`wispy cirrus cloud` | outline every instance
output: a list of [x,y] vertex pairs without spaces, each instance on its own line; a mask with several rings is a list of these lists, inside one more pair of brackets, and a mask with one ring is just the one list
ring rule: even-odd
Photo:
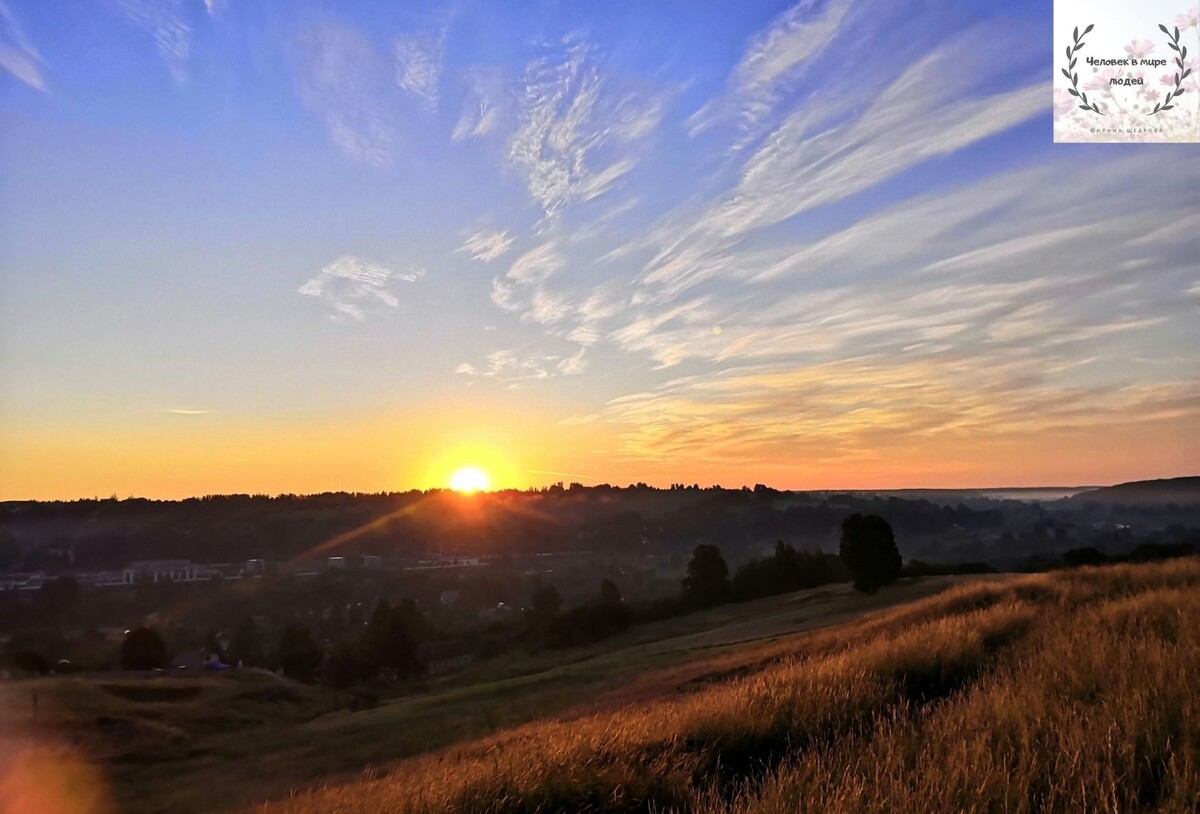
[[964,93],[967,77],[954,86],[940,79],[969,58],[973,42],[983,34],[973,31],[940,45],[903,71],[890,85],[872,92],[873,98],[858,117],[828,128],[816,120],[805,106],[789,114],[762,146],[747,157],[734,187],[707,206],[706,210],[661,231],[654,239],[660,250],[645,270],[645,281],[675,292],[701,281],[723,263],[728,250],[757,232],[880,184],[925,161],[953,153],[1032,118],[1044,110],[1045,87],[1040,83],[948,104],[946,97]]
[[569,295],[552,291],[546,284],[547,280],[567,267],[567,260],[556,241],[550,240],[523,254],[514,261],[506,275],[493,280],[492,299],[495,304],[509,311],[520,312],[522,321],[533,322],[543,325],[552,325],[561,323],[577,311]]
[[[750,41],[724,88],[688,125],[735,147],[639,234],[583,205],[591,184],[604,189],[627,177],[636,152],[593,148],[588,133],[606,133],[614,118],[597,114],[608,88],[589,48],[569,39],[558,57],[530,65],[509,158],[543,211],[539,242],[493,281],[493,303],[543,330],[547,347],[580,349],[557,357],[513,351],[459,369],[473,381],[560,376],[575,356],[606,373],[618,369],[630,392],[562,421],[614,433],[617,457],[623,461],[755,466],[802,460],[830,473],[861,465],[880,473],[891,453],[911,464],[936,445],[945,472],[966,471],[977,448],[1029,452],[1063,437],[1086,437],[1113,427],[1175,428],[1200,417],[1200,360],[1194,351],[1155,353],[1163,348],[1200,347],[1200,301],[1193,273],[1200,168],[1180,165],[1165,177],[1147,152],[1108,156],[1101,168],[1073,153],[1050,159],[1036,151],[998,167],[961,171],[971,152],[1045,114],[1046,94],[1030,24],[1004,15],[964,12],[956,25],[925,31],[897,8],[801,0]],[[866,80],[855,64],[865,52],[890,54]],[[1156,177],[1155,195],[1130,204],[1122,193]]]
[[[513,128],[506,147],[506,165],[520,176],[543,215],[534,230],[543,241],[514,260],[506,274],[493,279],[491,299],[498,307],[519,314],[521,320],[542,325],[578,348],[555,372],[574,373],[583,370],[584,349],[597,342],[595,299],[580,305],[569,290],[558,290],[551,280],[569,267],[566,245],[599,237],[610,223],[639,203],[633,196],[566,233],[554,226],[564,211],[602,196],[632,170],[639,159],[639,147],[654,133],[665,113],[669,90],[612,78],[603,72],[598,49],[579,35],[571,35],[528,64],[517,84],[514,108],[504,121]],[[463,141],[491,131],[508,111],[510,98],[499,71],[479,71],[472,75],[466,102],[452,138]],[[485,261],[507,252],[514,240],[507,233],[474,233],[461,250]]]
[[[640,304],[621,311],[628,323],[612,335],[627,350],[647,353],[666,366],[691,357],[718,360],[804,352],[808,361],[823,353],[914,352],[921,334],[981,338],[1022,306],[1049,301],[1051,314],[1040,319],[1043,349],[1076,335],[1071,328],[1085,328],[1100,314],[1121,313],[1123,322],[1158,315],[1167,304],[1154,298],[1138,303],[1121,292],[1124,265],[1135,263],[1145,281],[1161,276],[1163,286],[1179,287],[1192,216],[1187,209],[1191,177],[1180,177],[1162,187],[1162,199],[1133,216],[1119,204],[1119,192],[1151,168],[1146,156],[1130,156],[1093,176],[1077,165],[1033,169],[922,196],[852,223],[824,237],[808,242],[730,254],[722,266],[713,266],[697,291],[721,291],[677,301],[645,295]],[[701,319],[679,320],[680,308],[700,309]],[[709,333],[713,323],[725,326],[720,336]]]
[[486,136],[494,131],[511,108],[511,94],[506,84],[503,72],[497,69],[477,68],[468,71],[466,79],[467,88],[457,122],[450,138],[455,142],[467,141]]
[[755,136],[762,121],[777,106],[788,83],[828,46],[843,24],[850,6],[849,0],[805,0],[784,11],[763,31],[754,37],[731,75],[725,92],[717,96],[689,118],[688,127],[693,136],[728,119],[735,121],[741,133],[737,147],[741,146]]
[[521,283],[534,283],[542,281],[566,267],[567,261],[555,241],[549,241],[523,254],[513,262],[507,275],[508,279]]
[[593,343],[580,334],[579,316],[582,310],[567,293],[555,292],[546,283],[567,267],[567,259],[556,241],[550,240],[526,252],[514,260],[506,274],[493,280],[492,299],[496,305],[508,311],[519,313],[522,321],[535,323],[550,329],[561,326],[555,333],[575,348],[570,354],[554,353],[531,354],[508,350],[498,350],[489,355],[485,365],[465,363],[458,367],[457,372],[477,379],[496,379],[512,387],[528,381],[541,380],[560,375],[579,375],[587,369],[587,347]]
[[441,77],[445,37],[445,29],[435,34],[425,35],[408,35],[395,38],[393,44],[396,83],[401,89],[415,97],[423,107],[432,111],[437,110],[439,101],[439,85]]
[[515,389],[527,383],[546,380],[557,375],[577,375],[583,373],[588,365],[583,348],[570,355],[548,353],[534,354],[508,349],[492,351],[480,364],[462,363],[456,369],[455,373],[474,379],[493,379],[507,385],[509,389]]
[[162,411],[174,415],[193,416],[206,415],[210,413],[211,411],[207,409],[199,409],[184,407],[174,407],[172,408],[166,408]]
[[666,101],[662,95],[641,92],[605,78],[595,63],[595,47],[570,36],[564,40],[560,50],[529,63],[522,78],[518,104],[518,128],[508,144],[508,162],[526,181],[530,195],[542,208],[547,219],[552,219],[573,203],[591,200],[603,194],[634,167],[637,158],[627,153],[600,158],[603,148],[628,147],[650,136],[663,117]]
[[298,94],[306,106],[321,119],[333,143],[350,159],[374,166],[387,167],[393,163],[398,130],[395,115],[389,101],[386,63],[362,32],[337,22],[326,21],[309,25],[300,35],[297,86]]
[[42,71],[46,64],[26,34],[23,28],[6,3],[0,1],[0,67],[24,83],[39,91],[47,91]]
[[484,229],[477,231],[469,235],[457,252],[467,254],[477,261],[489,262],[502,256],[508,252],[516,239],[506,231]]
[[343,255],[322,269],[313,277],[297,289],[300,294],[324,300],[334,311],[333,317],[358,321],[365,319],[370,310],[379,306],[398,307],[399,301],[392,288],[395,282],[414,282],[425,275],[424,269],[412,267],[404,271],[398,271],[349,255]]
[[109,0],[122,15],[152,37],[159,54],[176,82],[181,84],[187,80],[187,65],[190,57],[192,29],[185,21],[183,0]]
[[[594,344],[604,332],[627,349],[635,348],[642,334],[657,336],[686,315],[702,330],[712,329],[714,316],[696,306],[704,297],[673,302],[709,280],[747,279],[815,247],[782,247],[770,252],[747,248],[757,236],[811,211],[881,184],[926,160],[951,155],[1033,117],[1042,107],[1043,87],[1037,83],[981,95],[976,83],[998,78],[996,65],[1019,65],[1029,50],[1020,33],[1002,25],[994,31],[982,23],[965,32],[896,49],[911,61],[894,66],[882,90],[850,72],[822,77],[845,108],[834,123],[814,113],[806,103],[783,92],[789,80],[823,57],[825,42],[839,26],[851,24],[881,36],[895,21],[887,15],[876,21],[864,10],[850,20],[850,6],[838,0],[820,4],[803,0],[752,40],[733,74],[726,96],[757,99],[758,121],[775,121],[774,130],[757,148],[742,155],[731,186],[710,185],[715,191],[697,208],[694,202],[681,204],[640,240],[626,240],[599,260],[615,262],[641,249],[654,252],[626,292],[625,316],[642,314],[621,327],[602,326],[600,319],[584,319],[579,305],[588,289],[549,294],[540,280],[528,281],[519,269],[494,284],[494,302],[526,319]],[[550,76],[571,81],[543,83],[559,93],[536,92],[531,95],[558,100],[578,83],[567,111],[582,107],[583,114],[533,116],[530,121],[568,121],[586,116],[597,93],[586,68],[588,49],[576,43]],[[531,191],[541,191],[548,217],[564,199],[572,176],[550,159],[532,176]],[[573,233],[602,237],[605,224],[573,224]],[[613,178],[626,171],[625,163],[612,164]],[[736,291],[725,296],[736,303],[745,297]],[[570,136],[554,140],[561,145],[576,143]],[[603,187],[610,179],[602,172],[595,175]],[[981,55],[973,42],[986,41]]]
[[789,461],[802,463],[809,472],[848,474],[847,466],[884,474],[890,459],[911,468],[924,459],[944,473],[968,467],[1004,447],[1033,450],[1038,444],[1061,443],[1063,434],[1088,433],[1101,428],[1150,426],[1164,422],[1182,424],[1200,419],[1200,387],[1194,382],[1172,382],[1118,387],[1077,385],[1052,388],[1027,387],[1020,369],[1011,367],[985,375],[974,367],[977,388],[963,387],[973,380],[967,369],[948,379],[942,366],[877,367],[867,363],[850,362],[806,368],[746,370],[671,381],[654,390],[611,402],[603,418],[619,430],[618,458],[632,461],[714,463],[759,469]]
[[823,465],[870,462],[881,449],[912,456],[933,439],[966,455],[970,445],[1063,432],[1092,432],[1096,427],[1194,421],[1200,417],[1200,380],[1195,353],[1162,357],[1153,373],[1127,362],[1142,348],[1195,346],[1200,300],[1194,293],[1191,252],[1198,220],[1189,207],[1200,172],[1190,169],[1160,186],[1161,197],[1130,213],[1119,196],[1155,166],[1151,156],[1135,154],[1108,163],[1100,174],[1077,162],[1004,175],[904,202],[812,242],[737,255],[701,288],[719,293],[666,305],[652,298],[620,310],[605,339],[631,354],[646,354],[664,369],[687,363],[704,370],[612,401],[601,415],[616,429],[629,458],[737,460],[751,467],[786,454]]

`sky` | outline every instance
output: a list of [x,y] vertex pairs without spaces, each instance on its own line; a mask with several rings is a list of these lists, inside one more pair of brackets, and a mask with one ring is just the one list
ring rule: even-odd
[[851,0],[784,2],[316,2],[292,0],[0,0],[0,499],[395,490],[443,486],[460,466],[479,466],[505,488],[564,482],[751,484],[797,489],[1091,485],[1200,471],[1200,169],[1196,145],[1052,145],[1052,4]]

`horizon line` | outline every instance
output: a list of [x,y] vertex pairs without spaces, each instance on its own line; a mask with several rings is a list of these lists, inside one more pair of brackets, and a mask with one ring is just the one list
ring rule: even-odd
[[[1146,478],[1107,484],[1052,484],[1028,486],[936,487],[779,488],[761,484],[735,486],[683,484],[685,491],[697,486],[701,490],[716,490],[732,492],[751,490],[760,485],[777,492],[797,494],[832,493],[939,492],[1010,492],[1092,490],[1131,484],[1196,478],[1200,475],[1183,475],[1157,478]],[[404,495],[414,493],[456,493],[453,489],[446,487],[412,488],[405,489],[372,491],[330,490],[303,493],[293,492],[231,492],[198,494],[185,497],[150,497],[142,495],[129,495],[119,498],[115,493],[107,497],[91,496],[68,498],[0,498],[0,505],[19,503],[72,503],[114,501],[183,502],[189,500],[240,497],[276,499],[287,497],[305,498],[329,495],[378,496]],[[663,486],[642,482],[634,482],[623,485],[604,482],[592,485],[578,484],[583,489],[609,488],[622,490],[635,489],[640,486],[661,492],[682,491],[672,488],[680,483]],[[527,493],[544,493],[555,485],[551,484],[546,486],[506,487],[479,491],[474,494]]]

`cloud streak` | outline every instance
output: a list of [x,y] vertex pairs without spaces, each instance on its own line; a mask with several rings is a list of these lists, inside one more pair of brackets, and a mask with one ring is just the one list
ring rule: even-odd
[[969,58],[970,43],[979,35],[975,32],[941,45],[905,70],[853,119],[830,128],[818,129],[810,111],[804,106],[791,113],[760,147],[745,160],[736,186],[679,228],[667,228],[652,239],[661,248],[645,271],[644,282],[664,287],[672,294],[703,280],[724,264],[727,251],[756,232],[778,225],[818,207],[834,203],[878,185],[923,162],[955,152],[1030,119],[1043,110],[1046,90],[1040,83],[976,99],[967,97],[948,105],[946,94],[955,90],[940,79]]
[[508,389],[517,389],[528,383],[544,381],[558,375],[579,375],[587,369],[584,349],[580,349],[571,355],[547,353],[535,354],[506,349],[490,352],[480,364],[464,362],[457,366],[455,373],[473,380],[493,379],[507,385]]
[[524,73],[518,107],[518,128],[508,144],[508,162],[524,178],[531,196],[542,208],[547,220],[552,220],[572,204],[589,201],[605,193],[635,166],[635,158],[628,154],[599,159],[604,148],[626,148],[648,137],[661,122],[665,106],[664,98],[621,88],[617,83],[605,79],[594,63],[595,47],[571,37],[563,41],[561,50],[530,62]]
[[467,141],[486,136],[494,131],[506,115],[511,101],[503,76],[499,71],[476,68],[468,73],[466,91],[458,119],[451,136],[453,142]]
[[[791,107],[782,88],[821,52],[820,20],[848,13],[843,6],[801,3],[795,8],[818,14],[813,26],[785,26],[754,39],[720,104],[756,99],[751,125],[772,121],[770,134],[735,158],[732,184],[700,200],[679,204],[640,240],[628,241],[604,261],[629,275],[600,296],[587,288],[545,290],[561,269],[542,275],[536,262],[504,279],[506,307],[555,336],[616,350],[627,365],[640,358],[671,379],[611,400],[601,409],[563,422],[604,427],[617,436],[616,458],[627,463],[763,467],[791,459],[831,473],[848,466],[880,468],[886,455],[914,462],[938,447],[948,470],[969,466],[973,447],[1001,454],[1015,442],[1092,434],[1106,427],[1173,426],[1200,419],[1200,386],[1194,354],[1161,359],[1152,375],[1124,364],[1141,349],[1178,345],[1181,330],[1199,342],[1193,263],[1197,169],[1180,167],[1132,208],[1121,194],[1155,172],[1151,155],[1133,152],[1106,161],[1102,172],[1072,156],[961,182],[944,181],[895,204],[871,207],[800,239],[789,229],[815,211],[879,186],[932,159],[950,157],[1043,113],[1046,88],[1039,82],[998,83],[988,59],[1012,47],[1016,33],[983,24],[915,50],[871,96],[846,84],[847,103],[864,100],[858,111],[848,107],[832,122],[799,103]],[[947,81],[952,66],[969,66],[965,76]],[[651,259],[639,266],[631,258],[649,250]],[[980,39],[989,43],[982,55],[971,50]]]
[[121,14],[139,28],[152,37],[159,55],[167,66],[175,82],[181,84],[187,80],[187,66],[191,51],[192,28],[184,21],[182,0],[110,0]]
[[298,93],[304,104],[321,119],[332,142],[348,157],[358,162],[379,167],[389,167],[394,161],[397,125],[394,114],[386,101],[388,97],[385,63],[364,35],[355,29],[335,22],[323,22],[308,26],[299,38]]
[[[828,465],[852,460],[866,465],[881,448],[919,457],[921,442],[968,446],[1048,433],[1090,432],[1102,426],[1195,421],[1200,415],[1200,388],[1195,355],[1162,359],[1153,377],[1125,363],[1142,347],[1194,347],[1199,306],[1189,256],[1197,220],[1186,205],[1199,178],[1193,170],[1161,187],[1162,198],[1131,215],[1119,193],[1153,168],[1149,155],[1112,162],[1098,175],[1070,165],[1001,177],[898,206],[806,245],[755,254],[722,270],[738,283],[720,297],[699,297],[665,310],[651,301],[620,313],[627,317],[607,335],[626,353],[647,355],[663,368],[703,364],[705,373],[676,377],[660,387],[615,399],[601,415],[617,430],[628,458],[739,461],[749,468],[779,455]],[[1120,269],[1131,263],[1139,270],[1135,283]]]
[[439,99],[439,84],[441,79],[445,32],[434,35],[397,37],[393,42],[396,84],[403,90],[417,99],[422,106],[431,111],[437,111]]
[[47,91],[42,71],[46,64],[25,33],[22,27],[5,2],[0,2],[0,67],[22,82],[39,91]]
[[[946,472],[967,471],[976,448],[1001,456],[1086,437],[1113,427],[1173,428],[1200,416],[1196,353],[1157,350],[1200,346],[1200,295],[1193,275],[1199,169],[1180,164],[1165,176],[1145,151],[1108,156],[1101,169],[1076,154],[1046,155],[1033,149],[999,167],[966,167],[994,138],[1020,138],[1023,126],[1046,114],[1048,93],[1030,22],[966,11],[950,26],[928,31],[896,8],[865,7],[840,0],[800,0],[749,41],[722,89],[683,124],[696,138],[729,139],[731,150],[679,190],[630,189],[627,200],[654,199],[659,219],[639,231],[585,203],[620,184],[635,184],[631,172],[663,118],[665,95],[623,93],[592,46],[579,36],[526,66],[507,158],[541,211],[533,244],[493,280],[492,302],[540,331],[556,353],[503,350],[458,368],[473,384],[488,380],[518,386],[577,371],[628,383],[629,391],[560,422],[613,436],[616,459],[625,464],[759,467],[803,460],[828,472],[929,459],[926,449],[942,449]],[[865,78],[857,66],[865,50],[890,55]],[[1123,193],[1156,177],[1155,195],[1131,203]],[[467,254],[487,256],[493,235],[481,231]],[[1135,371],[1131,358],[1153,360]],[[464,133],[479,119],[463,116]]]
[[362,321],[372,309],[382,305],[394,308],[399,305],[399,299],[393,292],[393,284],[397,282],[414,282],[424,276],[424,269],[414,268],[401,272],[349,255],[343,255],[328,265],[297,289],[298,293],[325,301],[334,311],[333,318]]
[[779,103],[788,82],[822,52],[834,37],[845,19],[850,6],[849,0],[805,0],[786,10],[762,32],[754,37],[731,75],[726,92],[708,103],[688,119],[689,132],[694,136],[725,121],[735,120],[741,134],[736,146],[743,146],[756,136],[761,122]]
[[468,236],[462,246],[455,251],[467,254],[477,261],[488,262],[497,259],[507,253],[513,244],[515,239],[507,231],[491,230],[480,230]]

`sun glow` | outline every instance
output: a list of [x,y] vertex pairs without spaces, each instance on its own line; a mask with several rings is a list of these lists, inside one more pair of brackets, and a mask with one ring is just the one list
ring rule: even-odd
[[458,492],[471,493],[488,490],[491,485],[491,479],[485,471],[476,466],[465,466],[456,470],[449,479],[450,488]]

